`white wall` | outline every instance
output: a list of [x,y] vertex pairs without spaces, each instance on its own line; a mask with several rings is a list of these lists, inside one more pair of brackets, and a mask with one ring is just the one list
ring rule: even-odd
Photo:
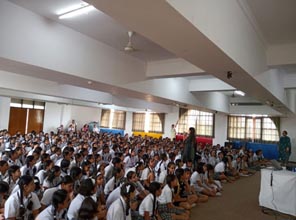
[[99,122],[101,117],[101,108],[85,107],[80,106],[76,106],[72,105],[71,108],[71,118],[68,122],[67,124],[69,124],[73,118],[76,122],[79,130],[84,124],[94,121]]
[[94,121],[100,121],[101,115],[101,109],[99,108],[85,107],[72,105],[62,104],[53,103],[47,102],[45,106],[44,120],[44,124],[43,129],[46,132],[53,131],[51,130],[56,131],[56,128],[63,124],[65,128],[69,125],[72,119],[75,119],[79,129],[86,123]]
[[8,129],[9,124],[10,108],[10,103],[11,99],[6,97],[0,97],[0,129]]
[[227,115],[222,113],[216,113],[215,116],[215,137],[213,141],[213,143],[214,145],[219,144],[224,145],[225,140],[226,142],[227,134]]
[[132,112],[126,112],[126,122],[125,129],[125,133],[128,133],[130,136],[132,133],[132,119],[133,115],[132,117]]
[[43,131],[48,132],[52,131],[56,132],[56,128],[63,124],[63,110],[65,105],[64,104],[60,104],[54,103],[46,102],[45,106],[44,117]]
[[287,130],[289,136],[291,140],[292,149],[292,153],[290,159],[290,161],[292,161],[296,162],[296,131],[295,127],[296,121],[296,117],[290,117],[288,118],[281,118],[281,131],[286,130]]

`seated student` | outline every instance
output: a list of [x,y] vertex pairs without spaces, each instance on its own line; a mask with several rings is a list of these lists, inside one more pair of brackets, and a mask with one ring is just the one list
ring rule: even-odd
[[253,162],[255,166],[265,167],[268,163],[268,161],[264,158],[263,151],[260,149],[258,149],[253,156]]
[[152,182],[149,187],[149,192],[150,192],[141,203],[139,207],[139,215],[141,216],[146,220],[161,219],[159,215],[158,217],[157,206],[157,197],[159,197],[160,196],[162,191],[161,186],[161,184],[157,182]]
[[232,180],[225,175],[226,167],[228,162],[228,158],[226,157],[224,157],[221,162],[217,163],[214,169],[214,180],[225,181],[229,182],[233,182]]
[[105,184],[104,179],[104,175],[102,173],[98,172],[96,178],[96,195],[98,203],[98,204],[103,205],[107,204],[106,203],[104,191],[104,186]]
[[168,174],[166,178],[166,184],[163,189],[161,194],[158,199],[159,204],[158,206],[158,210],[159,214],[161,217],[161,219],[171,220],[171,219],[175,220],[177,219],[184,220],[188,220],[189,218],[189,212],[184,210],[184,208],[176,206],[173,203],[173,190],[177,185],[177,177],[172,174]]
[[160,161],[158,161],[158,163],[156,165],[154,169],[155,171],[155,181],[159,181],[159,179],[161,172],[163,172],[167,170],[167,155],[166,153],[162,153],[160,156]]
[[60,181],[61,180],[60,173],[61,175],[61,171],[60,167],[56,166],[53,166],[51,170],[49,172],[47,176],[44,180],[43,185],[42,185],[44,190],[48,189],[49,188],[55,187]]
[[8,176],[7,171],[9,167],[7,161],[3,160],[1,160],[0,163],[0,181],[4,180]]
[[81,181],[81,184],[79,188],[78,195],[71,201],[67,214],[68,219],[71,220],[77,220],[78,216],[78,211],[77,207],[80,207],[83,201],[86,197],[92,197],[96,203],[96,197],[95,192],[96,188],[95,184],[95,180],[89,178]]
[[210,187],[205,187],[204,176],[205,172],[204,171],[203,165],[204,167],[205,163],[199,163],[196,170],[192,175],[190,181],[192,185],[196,191],[197,193],[201,193],[208,196],[216,196],[216,191],[212,189],[208,188]]
[[39,200],[36,194],[34,193],[33,193],[35,186],[34,181],[32,177],[27,175],[23,175],[25,176],[21,176],[19,182],[18,181],[19,188],[16,192],[9,196],[9,197],[5,203],[4,211],[4,215],[5,219],[12,219],[10,220],[17,219],[22,219],[29,220],[33,219],[38,215],[40,207],[41,207]]
[[21,175],[20,168],[20,167],[16,165],[13,165],[9,167],[8,172],[8,177],[3,180],[9,184],[9,194],[11,194],[11,193],[17,184]]
[[141,177],[140,179],[142,183],[146,190],[147,189],[148,189],[151,182],[153,182],[155,179],[154,169],[155,165],[155,160],[152,158],[151,157],[148,161],[146,168],[142,171]]
[[43,209],[48,206],[49,206],[51,201],[52,201],[53,193],[58,190],[61,189],[63,189],[67,191],[71,199],[72,199],[73,183],[74,183],[72,178],[68,175],[63,177],[56,187],[53,187],[46,190],[45,191],[41,200],[41,204]]
[[120,198],[119,198],[112,203],[108,209],[107,214],[107,220],[131,220],[131,213],[130,208],[135,197],[135,191],[136,189],[133,183],[126,183],[121,186],[120,191]]
[[249,167],[249,162],[248,164],[249,159],[249,155],[248,154],[244,154],[242,157],[241,166],[241,170],[242,174],[247,175],[251,175],[255,173],[256,171],[253,169]]
[[175,172],[176,166],[174,162],[169,162],[167,166],[167,169],[161,172],[159,178],[158,182],[162,184],[163,187],[166,183],[165,184],[166,176],[169,174],[174,174]]
[[77,220],[90,220],[103,219],[106,213],[103,214],[98,211],[98,207],[96,202],[90,197],[86,197],[83,201],[78,211],[78,216]]
[[225,171],[226,176],[227,176],[233,179],[233,180],[238,179],[239,179],[240,175],[239,177],[239,168],[237,171],[237,167],[235,167],[239,165],[234,162],[233,164],[233,159],[232,155],[227,155],[226,158],[227,156],[227,160],[226,173]]
[[210,186],[215,188],[217,192],[221,192],[223,188],[221,182],[218,180],[214,180],[214,168],[211,164],[207,164],[206,167],[207,167],[206,169],[205,176],[206,180]]
[[66,190],[62,189],[59,189],[53,193],[51,201],[51,205],[50,205],[45,209],[37,216],[36,220],[58,220],[56,219],[62,220],[66,220],[67,214],[66,216],[68,206],[69,206],[70,201],[70,197],[68,192]]
[[2,216],[4,212],[4,205],[6,200],[6,196],[9,195],[9,186],[7,182],[1,181],[0,182],[0,216]]
[[189,176],[185,171],[184,169],[178,168],[175,172],[175,174],[177,178],[177,185],[174,189],[174,205],[182,207],[188,210],[189,210],[196,205],[194,204],[197,202],[198,198],[195,193],[193,193],[191,192],[191,188],[189,184],[190,169],[188,168],[185,169],[189,171]]
[[51,160],[48,160],[44,161],[42,165],[43,167],[43,169],[39,170],[39,172],[34,176],[38,177],[39,181],[41,185],[42,186],[43,186],[44,180],[48,175],[53,166],[53,161]]
[[[115,157],[111,160],[113,161],[107,166],[105,168],[104,176],[106,183],[112,178],[113,174],[113,170],[115,167],[120,168],[122,167],[122,162],[120,158],[119,157]],[[108,150],[109,148],[107,144]]]
[[134,184],[136,188],[136,196],[138,200],[142,200],[148,195],[148,191],[146,190],[145,189],[139,180],[137,174],[136,176],[136,172],[132,171],[129,171],[126,176],[128,182],[130,182],[134,183]]
[[110,193],[116,188],[119,186],[120,182],[124,175],[124,170],[121,168],[117,168],[117,166],[114,170],[113,168],[113,176],[106,184],[104,188],[104,193],[106,197],[107,198]]

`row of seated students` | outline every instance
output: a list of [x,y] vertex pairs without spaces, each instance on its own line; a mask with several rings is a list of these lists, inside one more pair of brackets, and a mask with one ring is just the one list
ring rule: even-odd
[[211,146],[197,149],[196,160],[183,163],[182,154],[184,143],[166,138],[154,139],[147,137],[124,136],[80,131],[76,132],[60,130],[56,133],[32,133],[23,135],[18,133],[12,137],[7,130],[1,130],[0,135],[0,148],[1,152],[0,171],[0,211],[2,219],[35,219],[39,220],[50,219],[54,220],[63,219],[75,220],[90,219],[124,220],[157,219],[169,220],[174,219],[187,220],[190,216],[190,211],[198,202],[206,202],[209,197],[221,196],[222,186],[221,181],[231,182],[240,177],[252,174],[259,161],[263,161],[262,155],[242,149],[240,151],[234,150],[229,147]]

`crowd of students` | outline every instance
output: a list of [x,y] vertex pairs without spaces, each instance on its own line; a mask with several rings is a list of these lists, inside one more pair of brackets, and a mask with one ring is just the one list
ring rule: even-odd
[[260,166],[263,161],[262,151],[255,152],[243,148],[239,150],[233,149],[229,146],[223,147],[219,145],[202,147],[198,145],[193,145],[195,154],[191,159],[186,159],[183,153],[186,146],[186,141],[178,141],[168,138],[154,138],[129,135],[124,136],[91,132],[84,128],[80,130],[74,129],[63,130],[60,126],[57,131],[48,133],[34,131],[28,134],[11,134],[6,130],[0,131],[0,149],[1,153],[0,168],[0,207],[1,219],[50,220],[60,220],[64,219],[75,220],[89,219],[116,220],[143,220],[158,219],[169,220],[173,219],[188,220],[190,216],[190,210],[200,202],[206,202],[209,197],[221,196],[223,188],[221,182],[232,182],[241,177],[253,174],[256,167]]

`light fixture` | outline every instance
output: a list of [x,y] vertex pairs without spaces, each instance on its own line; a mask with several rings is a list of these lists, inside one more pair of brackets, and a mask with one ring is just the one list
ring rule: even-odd
[[234,93],[234,94],[242,96],[245,96],[245,93],[239,90],[235,90]]
[[59,15],[59,19],[65,19],[77,16],[84,14],[88,14],[91,11],[95,9],[95,7],[91,5],[87,4],[85,5],[80,6],[82,7],[76,8],[75,9],[62,13],[64,14]]

